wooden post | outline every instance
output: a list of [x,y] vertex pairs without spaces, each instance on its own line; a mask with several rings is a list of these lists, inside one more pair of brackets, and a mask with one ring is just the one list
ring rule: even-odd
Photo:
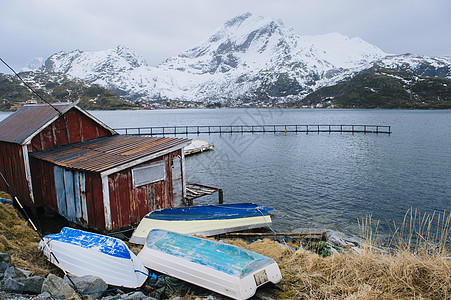
[[218,189],[218,192],[219,204],[223,204],[223,191],[222,189]]

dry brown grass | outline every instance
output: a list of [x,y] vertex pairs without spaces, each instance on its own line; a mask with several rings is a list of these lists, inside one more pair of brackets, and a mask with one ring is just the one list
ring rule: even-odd
[[10,204],[0,204],[0,252],[9,253],[11,256],[12,261],[15,266],[27,270],[32,271],[34,275],[46,276],[50,272],[59,274],[59,270],[49,263],[46,259],[40,252],[38,248],[39,236],[17,212]]
[[[280,267],[284,280],[279,285],[282,291],[277,295],[282,299],[451,299],[451,262],[449,249],[450,225],[451,215],[444,214],[432,216],[423,216],[418,223],[414,213],[409,212],[404,223],[410,226],[402,226],[393,237],[392,243],[396,245],[391,251],[379,251],[375,244],[376,236],[373,232],[370,217],[363,221],[361,225],[362,231],[363,253],[345,252],[324,258],[318,255],[300,248],[295,251],[287,249],[268,239],[247,245],[244,241],[226,241],[270,257],[276,260]],[[435,222],[439,229],[435,229],[433,234],[425,232],[432,229],[431,222]],[[405,221],[412,216],[412,220]]]
[[[279,299],[451,299],[451,264],[449,244],[451,214],[443,214],[419,217],[415,211],[409,210],[402,226],[398,228],[391,242],[393,251],[379,252],[375,244],[377,229],[373,228],[370,217],[362,221],[362,239],[364,246],[363,253],[345,252],[324,258],[314,253],[300,248],[295,251],[274,241],[267,239],[249,244],[241,240],[228,240],[228,242],[275,259],[279,265],[284,279],[278,286],[282,290],[278,292]],[[19,217],[16,210],[9,205],[0,205],[0,251],[10,253],[14,264],[18,267],[33,271],[37,276],[60,272],[57,268],[48,263],[37,247],[39,240],[38,236],[30,227],[23,218]],[[135,253],[139,251],[140,247],[131,247]]]

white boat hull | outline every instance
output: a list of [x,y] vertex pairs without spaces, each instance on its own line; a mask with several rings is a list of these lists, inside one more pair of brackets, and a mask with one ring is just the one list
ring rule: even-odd
[[140,244],[144,244],[148,233],[153,229],[161,229],[188,235],[193,234],[199,234],[207,237],[224,233],[249,229],[269,226],[272,222],[270,215],[266,215],[260,216],[253,217],[232,219],[210,220],[178,221],[157,220],[144,218],[140,223],[134,232],[130,240],[131,243]]
[[[193,244],[193,241],[183,241],[184,238],[174,233],[169,233],[167,249],[172,249],[177,248],[177,240],[181,238],[179,245],[180,249],[176,253],[169,251],[165,251],[165,245],[160,243],[161,249],[157,249],[146,243],[138,256],[145,266],[156,271],[169,275],[235,299],[247,299],[251,297],[255,294],[258,287],[268,282],[278,283],[282,277],[278,265],[274,260],[238,247],[195,237],[185,237],[191,239],[197,239],[198,242]],[[248,264],[235,270],[233,264],[236,260],[237,264],[244,258],[249,260]],[[154,230],[149,233],[148,241],[156,236],[161,235],[162,230]],[[208,264],[209,260],[211,262],[216,261],[216,263]],[[221,260],[221,255],[224,259],[223,263]],[[210,247],[209,251],[204,247]],[[251,259],[255,256],[255,260]]]
[[148,271],[137,257],[132,252],[128,250],[130,255],[128,259],[105,254],[93,248],[87,248],[69,243],[56,240],[47,237],[43,237],[45,241],[59,262],[57,262],[51,254],[47,246],[41,241],[39,246],[42,250],[44,255],[54,264],[69,273],[76,276],[92,275],[102,278],[107,284],[117,286],[132,288],[140,287],[144,283],[147,278]]
[[183,207],[164,209],[151,212],[143,218],[130,239],[130,243],[144,244],[147,236],[150,231],[154,229],[161,229],[188,235],[197,234],[205,236],[209,236],[236,231],[270,226],[272,222],[269,212],[274,209],[251,203],[236,203],[234,204],[207,205]]

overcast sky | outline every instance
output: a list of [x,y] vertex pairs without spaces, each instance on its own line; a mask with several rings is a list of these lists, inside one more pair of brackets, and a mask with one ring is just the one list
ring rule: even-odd
[[[351,37],[359,37],[377,46],[387,53],[399,54],[407,52],[432,56],[451,56],[451,0],[157,0],[0,0],[0,28],[1,40],[0,57],[18,71],[35,57],[47,58],[55,52],[79,49],[85,51],[95,51],[113,48],[120,44],[128,47],[142,55],[149,65],[157,65],[166,59],[194,46],[207,38],[228,19],[247,12],[282,20],[284,24],[294,28],[295,32],[300,35],[318,35],[333,32],[338,32]],[[11,73],[2,63],[0,73]]]

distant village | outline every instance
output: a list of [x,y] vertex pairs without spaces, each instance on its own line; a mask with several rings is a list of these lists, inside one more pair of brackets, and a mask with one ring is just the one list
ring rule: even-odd
[[219,102],[196,102],[192,101],[170,100],[159,100],[154,102],[147,101],[143,101],[139,102],[139,107],[143,109],[181,109],[185,108],[198,109],[231,108],[337,108],[337,106],[331,103],[331,101],[321,103],[309,104],[300,105],[299,103],[290,103],[279,101],[281,102],[271,103],[267,101],[260,101],[246,102],[238,100],[233,101],[229,101],[225,103]]

